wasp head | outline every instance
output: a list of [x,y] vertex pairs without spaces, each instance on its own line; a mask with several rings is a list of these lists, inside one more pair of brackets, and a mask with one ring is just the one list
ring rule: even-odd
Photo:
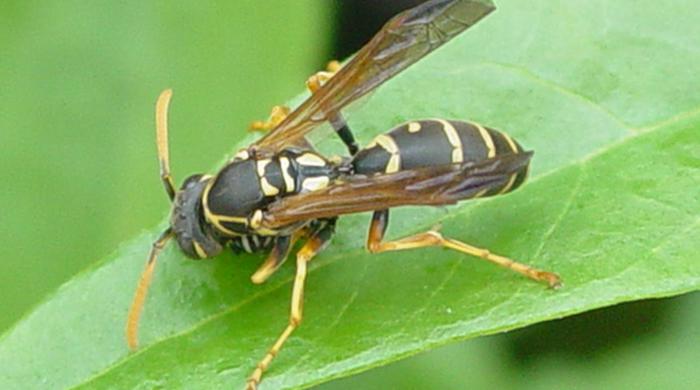
[[170,223],[179,246],[188,257],[196,259],[215,257],[222,250],[222,246],[211,233],[203,216],[202,203],[202,198],[204,190],[211,177],[199,174],[191,176],[184,181],[181,187],[177,192],[174,199]]

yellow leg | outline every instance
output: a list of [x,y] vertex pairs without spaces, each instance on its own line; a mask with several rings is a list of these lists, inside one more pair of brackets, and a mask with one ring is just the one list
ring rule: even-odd
[[334,60],[327,64],[326,71],[322,71],[318,72],[307,79],[306,84],[309,91],[313,94],[341,68],[341,65],[338,61]]
[[370,252],[377,253],[389,251],[413,249],[434,246],[440,246],[478,257],[519,273],[533,280],[546,283],[552,288],[561,288],[561,279],[557,274],[537,269],[527,265],[493,253],[486,249],[478,248],[456,240],[444,237],[435,229],[394,241],[381,242],[388,223],[388,210],[375,212],[370,228],[367,245]]
[[[249,128],[252,131],[268,131],[273,129],[283,121],[290,112],[290,108],[285,106],[274,106],[267,121],[256,121],[252,122]],[[307,87],[313,94],[324,83],[334,75],[341,67],[340,62],[333,60],[328,63],[325,71],[318,72],[309,78],[306,82]]]
[[282,122],[290,112],[290,108],[285,106],[274,106],[271,111],[269,118],[265,121],[256,121],[251,124],[249,129],[252,131],[268,131],[274,128]]
[[291,249],[299,239],[303,237],[309,233],[307,229],[305,228],[297,231],[290,236],[278,237],[273,248],[268,257],[264,262],[251,277],[251,281],[256,284],[264,283],[284,262],[288,256]]
[[137,349],[138,345],[138,326],[140,317],[156,265],[157,258],[169,240],[175,236],[172,229],[168,228],[161,235],[152,245],[148,258],[146,267],[141,276],[137,286],[131,306],[129,310],[126,327],[126,338],[129,348],[133,351]]
[[248,379],[246,389],[251,390],[256,389],[261,380],[262,375],[295,329],[298,327],[302,320],[303,300],[304,286],[307,270],[307,264],[325,245],[327,241],[325,237],[318,236],[314,236],[307,241],[297,254],[296,274],[294,282],[291,303],[291,310],[288,325],[269,350],[262,360],[260,360],[255,369]]
[[328,72],[335,73],[339,70],[342,66],[340,62],[336,60],[331,60],[327,65],[326,69]]

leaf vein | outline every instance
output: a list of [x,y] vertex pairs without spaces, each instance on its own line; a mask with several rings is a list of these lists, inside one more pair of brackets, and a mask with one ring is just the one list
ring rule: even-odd
[[557,93],[571,97],[577,100],[608,117],[622,128],[633,133],[638,131],[635,127],[627,123],[621,118],[606,107],[577,91],[551,80],[544,78],[527,68],[517,65],[492,61],[486,61],[477,64],[481,66],[499,68],[511,72]]
[[576,198],[580,192],[581,187],[585,177],[587,176],[584,166],[576,164],[579,169],[576,181],[572,187],[570,194],[565,201],[560,213],[554,220],[548,230],[543,235],[538,246],[533,255],[533,259],[537,259],[541,255],[542,251],[554,233],[563,222],[564,218],[569,212]]
[[405,322],[400,333],[404,333],[409,325],[413,323],[418,316],[425,312],[428,307],[432,305],[435,298],[445,287],[447,284],[454,276],[461,263],[461,259],[455,260],[448,273],[443,279],[439,285],[433,290],[426,300],[424,305],[419,309],[414,312],[411,316],[408,321]]

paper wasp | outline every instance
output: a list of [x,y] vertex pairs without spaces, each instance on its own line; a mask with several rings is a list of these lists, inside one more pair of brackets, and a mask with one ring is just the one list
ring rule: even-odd
[[[256,388],[263,373],[302,319],[302,304],[307,265],[330,241],[338,217],[344,214],[373,211],[366,247],[371,253],[435,246],[441,246],[482,258],[554,287],[561,283],[558,276],[443,236],[434,230],[393,241],[382,241],[389,221],[389,208],[408,205],[448,205],[463,200],[507,193],[519,187],[525,180],[532,155],[506,134],[474,123],[439,119],[411,121],[378,136],[366,147],[360,149],[340,110],[358,99],[474,24],[496,8],[489,0],[433,0],[394,16],[345,66],[312,76],[307,83],[312,95],[292,112],[282,106],[274,109],[269,121],[257,123],[254,127],[271,130],[254,144],[240,151],[214,175],[191,175],[177,190],[170,172],[167,133],[167,112],[171,94],[168,89],[162,93],[156,104],[157,142],[162,182],[173,204],[170,225],[153,244],[145,270],[139,282],[127,322],[127,340],[130,347],[136,349],[138,321],[158,255],[172,237],[189,258],[213,258],[227,246],[239,251],[270,253],[251,279],[255,283],[263,283],[276,271],[289,255],[297,240],[304,243],[296,253],[296,270],[288,325],[254,370],[247,383],[248,388]],[[329,122],[349,151],[349,158],[329,159],[314,150],[305,137],[324,122]]]

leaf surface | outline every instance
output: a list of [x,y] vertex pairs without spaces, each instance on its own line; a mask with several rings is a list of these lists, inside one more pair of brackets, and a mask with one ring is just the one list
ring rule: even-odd
[[[700,74],[687,64],[700,63],[700,10],[683,1],[570,2],[554,5],[543,0],[524,6],[518,1],[500,1],[495,13],[466,34],[387,84],[350,117],[361,143],[405,120],[432,117],[470,119],[504,130],[536,153],[530,183],[508,196],[461,203],[451,208],[409,208],[393,211],[389,237],[398,237],[426,230],[440,221],[444,234],[561,274],[566,285],[556,292],[479,260],[437,248],[369,256],[363,249],[369,215],[342,218],[333,245],[311,263],[306,292],[305,319],[263,379],[262,388],[302,387],[339,377],[454,341],[498,332],[625,301],[673,295],[695,290],[700,286],[700,95]],[[286,324],[294,266],[285,266],[264,285],[254,286],[247,280],[259,263],[260,257],[223,255],[212,261],[188,261],[172,246],[163,254],[141,324],[142,350],[130,355],[123,340],[123,322],[149,245],[159,228],[122,245],[111,257],[75,277],[0,340],[0,388],[40,386],[106,388],[210,388],[239,386]]]

